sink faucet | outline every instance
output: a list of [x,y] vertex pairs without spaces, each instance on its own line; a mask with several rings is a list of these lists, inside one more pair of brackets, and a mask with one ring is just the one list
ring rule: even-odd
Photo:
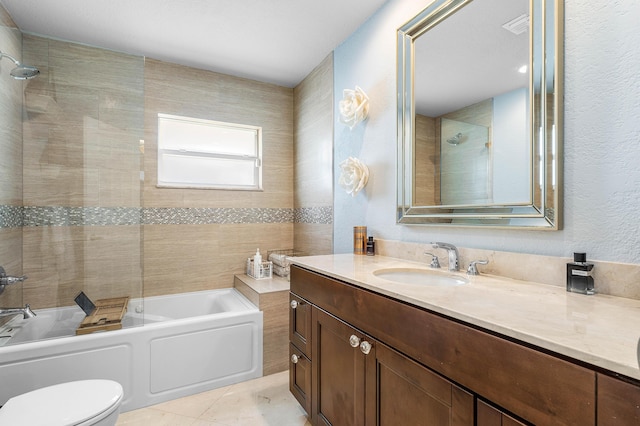
[[449,260],[448,267],[449,271],[459,271],[459,256],[458,249],[453,245],[448,243],[440,242],[432,242],[433,248],[439,248],[446,249],[448,253],[448,262]]
[[30,308],[29,304],[26,304],[24,308],[0,308],[0,317],[14,315],[18,314],[22,314],[24,319],[34,318],[36,315]]

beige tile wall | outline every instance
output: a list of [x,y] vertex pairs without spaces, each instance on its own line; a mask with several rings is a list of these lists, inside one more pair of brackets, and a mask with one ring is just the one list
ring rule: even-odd
[[[7,59],[0,61],[0,206],[22,206],[22,196],[22,100],[23,82],[15,80],[9,74],[15,65]],[[0,228],[0,263],[10,275],[22,275],[22,233],[19,227]],[[21,34],[5,9],[0,4],[0,48],[5,52],[21,60],[22,41]],[[0,307],[14,307],[23,305],[23,293],[21,285],[8,287],[0,296]]]
[[[24,187],[13,192],[24,195],[24,205],[42,210],[52,206],[60,208],[186,208],[207,207],[293,210],[293,90],[277,86],[95,48],[29,35],[24,35],[24,60],[40,68],[41,76],[27,83],[25,89]],[[73,304],[73,296],[82,289],[93,299],[126,295],[134,297],[142,295],[143,283],[145,296],[233,286],[233,274],[242,272],[245,260],[259,247],[264,251],[293,247],[293,224],[291,220],[271,223],[237,223],[145,225],[86,225],[75,223],[66,226],[64,221],[84,219],[56,217],[57,226],[26,226],[23,231],[24,267],[31,275],[25,286],[25,299],[35,308]],[[240,191],[161,189],[156,187],[157,117],[158,112],[263,126],[263,191]],[[145,175],[141,185],[141,170]]]
[[[328,207],[332,208],[333,200],[333,54],[329,54],[294,90],[294,128],[295,151],[295,199],[294,204],[296,209]],[[297,220],[295,224],[294,245],[297,250],[309,255],[333,253],[333,227],[331,218],[326,221],[308,220]]]
[[[293,90],[277,86],[159,61],[147,59],[145,66],[145,129],[144,166],[145,170],[144,207],[186,208],[195,207],[230,208],[293,208]],[[243,272],[246,259],[259,247],[264,254],[270,249],[291,248],[293,244],[293,222],[281,223],[226,223],[206,225],[144,225],[144,286],[146,296],[233,286],[233,275]],[[237,191],[157,188],[157,113],[162,113],[259,126],[263,127],[263,191]]]
[[[144,59],[139,57],[31,35],[23,35],[24,61],[39,68],[42,75],[25,83],[24,91],[23,186],[23,206],[41,208],[60,207],[113,208],[141,206],[141,164],[140,141],[143,137],[143,95]],[[92,299],[122,296],[140,297],[142,293],[142,228],[140,224],[105,226],[101,225],[85,226],[84,221],[90,220],[85,210],[76,217],[63,217],[58,213],[53,213],[54,226],[24,226],[23,231],[23,265],[30,278],[24,283],[24,300],[35,308],[71,305],[76,294],[82,290]]]

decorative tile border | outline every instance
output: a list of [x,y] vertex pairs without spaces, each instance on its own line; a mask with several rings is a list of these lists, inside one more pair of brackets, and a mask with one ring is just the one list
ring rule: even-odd
[[4,205],[0,205],[0,228],[12,228],[19,227],[23,226],[23,216],[22,207],[18,206]]
[[323,207],[296,208],[294,214],[295,215],[294,220],[295,223],[324,224],[333,224],[333,206],[325,206]]
[[291,209],[266,208],[143,208],[143,215],[144,224],[218,224],[241,223],[288,223],[293,222],[293,213]]
[[41,207],[37,206],[27,206],[23,208],[23,226],[35,227],[40,226],[102,226],[125,225],[141,225],[141,213],[139,208],[131,207],[72,207],[50,206]]
[[294,209],[278,208],[149,208],[127,207],[74,207],[52,206],[28,206],[22,207],[5,205],[0,207],[0,228],[12,228],[24,226],[32,227],[45,226],[104,226],[149,224],[147,225],[206,224],[259,223],[305,223],[332,224],[333,212],[332,206]]

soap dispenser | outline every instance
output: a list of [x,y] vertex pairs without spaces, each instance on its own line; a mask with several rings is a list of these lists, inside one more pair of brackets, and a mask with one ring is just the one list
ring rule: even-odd
[[594,284],[594,280],[592,276],[592,272],[594,267],[593,263],[587,263],[586,258],[586,253],[574,253],[574,262],[570,263],[567,263],[567,272],[566,281],[567,291],[577,293],[591,295],[595,294]]
[[253,274],[254,278],[259,278],[261,277],[261,273],[262,257],[258,248],[255,255],[254,254],[253,263]]

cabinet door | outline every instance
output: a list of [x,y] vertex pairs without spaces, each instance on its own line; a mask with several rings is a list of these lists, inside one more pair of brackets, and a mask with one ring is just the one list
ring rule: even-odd
[[365,400],[365,356],[360,349],[359,344],[366,339],[364,335],[340,320],[314,307],[312,311],[312,352],[313,368],[312,381],[313,385],[312,418],[312,423],[320,425],[353,426],[364,426]]
[[477,404],[477,426],[525,426],[525,424],[517,420],[484,402],[479,400]]
[[[459,388],[439,375],[401,354],[376,341],[375,357],[367,358],[367,424],[383,426],[407,425],[474,426],[474,399],[473,395]],[[369,421],[374,416],[375,422]]]
[[290,343],[290,351],[289,386],[290,391],[301,405],[309,416],[311,412],[311,400],[312,368],[311,361],[294,345]]
[[640,424],[640,387],[602,374],[597,374],[597,409],[598,425],[636,425]]
[[290,293],[289,338],[290,342],[294,344],[305,355],[309,358],[311,357],[311,306],[307,301],[292,293]]

